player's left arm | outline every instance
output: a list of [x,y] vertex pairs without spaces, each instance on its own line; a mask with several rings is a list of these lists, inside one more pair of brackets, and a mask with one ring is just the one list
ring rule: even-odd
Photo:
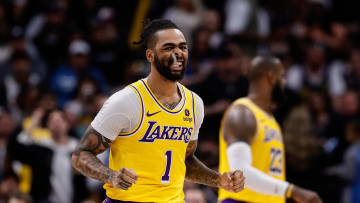
[[242,171],[238,170],[222,174],[219,173],[211,169],[206,166],[194,155],[197,145],[197,140],[193,140],[189,142],[186,152],[186,157],[185,161],[186,167],[186,179],[194,182],[211,186],[216,187],[220,187],[226,190],[233,192],[239,192],[244,189],[244,183],[245,179],[243,175]]

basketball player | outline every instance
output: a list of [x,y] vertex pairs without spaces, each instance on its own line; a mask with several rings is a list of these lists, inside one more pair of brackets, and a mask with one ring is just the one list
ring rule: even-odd
[[[108,99],[85,133],[72,157],[73,166],[84,175],[104,182],[108,202],[184,202],[183,185],[185,179],[215,187],[220,187],[231,192],[238,192],[242,190],[244,185],[244,178],[240,170],[221,174],[208,168],[193,155],[197,145],[198,132],[204,117],[204,108],[201,98],[177,82],[183,77],[188,59],[188,46],[183,34],[175,24],[167,20],[154,20],[145,25],[141,41],[146,47],[146,58],[151,64],[151,71],[147,78],[139,80],[114,94]],[[105,166],[95,156],[105,150],[110,147],[109,167]]]
[[283,140],[280,127],[271,113],[277,105],[281,104],[282,96],[282,92],[285,85],[284,73],[284,69],[281,63],[278,59],[270,57],[257,57],[252,61],[249,76],[249,80],[250,84],[248,96],[237,100],[229,107],[224,116],[221,124],[220,133],[220,172],[224,172],[232,170],[242,170],[246,179],[245,189],[240,193],[231,193],[222,189],[219,190],[219,200],[223,203],[237,203],[242,202],[265,203],[285,203],[287,198],[291,198],[293,201],[301,203],[320,203],[322,202],[316,193],[299,187],[285,181],[285,155]]

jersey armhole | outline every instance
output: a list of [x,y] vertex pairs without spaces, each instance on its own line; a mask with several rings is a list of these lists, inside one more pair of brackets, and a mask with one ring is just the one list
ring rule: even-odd
[[133,134],[138,131],[138,130],[142,124],[144,119],[144,103],[142,97],[140,93],[136,87],[132,85],[128,85],[133,89],[134,89],[134,90],[137,95],[139,99],[140,107],[141,107],[140,110],[140,118],[135,128],[129,132],[124,133],[120,133],[119,136],[129,136]]
[[193,114],[194,120],[193,118],[194,122],[194,128],[196,128],[197,127],[196,122],[196,115],[195,104],[195,100],[193,92],[191,92],[192,100],[192,104]]

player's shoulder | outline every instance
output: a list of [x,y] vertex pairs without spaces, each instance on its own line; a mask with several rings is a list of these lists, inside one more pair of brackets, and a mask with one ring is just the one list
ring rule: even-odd
[[254,114],[252,109],[247,105],[245,104],[247,103],[234,102],[230,105],[229,110],[231,112],[245,116],[253,116],[253,114]]
[[234,122],[241,123],[243,127],[244,126],[255,128],[256,128],[256,118],[254,113],[253,110],[246,105],[242,103],[233,103],[228,109],[225,114],[226,119]]
[[123,88],[119,90],[118,90],[111,95],[105,103],[104,105],[113,106],[117,107],[122,108],[125,106],[133,106],[133,104],[137,104],[139,100],[139,99],[134,89],[129,86],[127,86]]
[[190,90],[184,86],[183,85],[184,89],[185,89],[190,92],[193,97],[195,101],[195,103],[199,103],[198,102],[202,104],[203,104],[203,100],[202,99],[198,94],[191,90]]
[[130,86],[126,86],[114,92],[109,98],[109,100],[114,101],[123,100],[130,97],[136,96],[136,94],[134,90]]
[[190,90],[189,90],[191,93],[194,99],[195,106],[198,108],[203,108],[204,106],[204,104],[202,98],[196,93]]
[[[227,110],[224,116],[223,121],[223,126],[224,132],[227,132],[229,130],[232,132],[243,132],[241,133],[236,133],[236,136],[242,140],[246,140],[249,143],[251,143],[252,138],[255,134],[256,136],[257,128],[257,121],[254,114],[250,108],[249,108],[245,105],[241,103],[233,103]],[[226,133],[224,134],[226,138]]]
[[195,103],[197,103],[203,105],[203,101],[201,97],[193,91],[189,89],[184,85],[179,82],[178,85],[180,85],[185,91],[189,91],[194,99]]

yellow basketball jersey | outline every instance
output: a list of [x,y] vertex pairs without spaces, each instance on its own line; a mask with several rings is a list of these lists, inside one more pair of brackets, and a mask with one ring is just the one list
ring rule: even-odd
[[[274,117],[266,113],[248,98],[240,98],[231,105],[238,104],[242,104],[251,110],[256,119],[257,125],[257,131],[252,143],[251,142],[252,160],[252,166],[269,175],[280,180],[285,180],[285,165],[284,146],[280,127]],[[239,193],[233,193],[220,189],[219,192],[219,200],[230,199],[254,203],[285,203],[285,197],[281,197],[269,195],[264,195],[251,190],[245,187],[243,191]],[[226,150],[227,150],[227,145],[224,140],[222,132],[223,126],[223,120],[221,124],[219,140],[220,144],[220,161],[219,169],[220,173],[229,172],[229,168]]]
[[123,167],[132,169],[137,173],[138,177],[137,183],[132,185],[128,190],[115,189],[109,184],[104,185],[108,197],[124,201],[145,202],[184,202],[183,186],[186,172],[185,159],[186,149],[195,126],[195,115],[194,98],[193,93],[181,85],[179,87],[183,97],[181,107],[176,110],[170,110],[163,106],[157,99],[144,79],[129,85],[137,94],[139,98],[141,107],[141,117],[137,127],[132,132],[124,134],[120,134],[111,146],[110,150],[109,167],[117,172]]

